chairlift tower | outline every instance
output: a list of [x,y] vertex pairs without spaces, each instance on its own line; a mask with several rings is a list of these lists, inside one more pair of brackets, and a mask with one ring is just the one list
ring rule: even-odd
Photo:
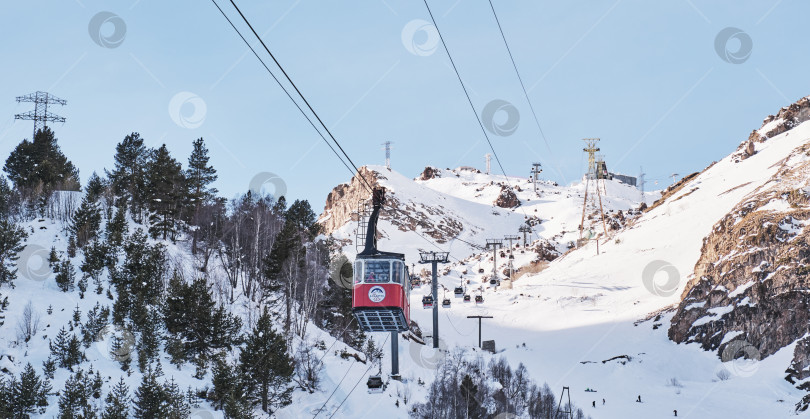
[[[583,150],[588,154],[588,172],[586,176],[586,185],[582,212],[581,223],[579,227],[580,231],[580,239],[582,239],[585,229],[585,216],[589,208],[593,211],[598,210],[600,215],[605,236],[607,236],[607,232],[604,212],[601,199],[602,193],[600,189],[599,181],[601,176],[597,173],[596,154],[600,149],[596,144],[601,140],[598,138],[585,138],[586,146]],[[591,192],[592,186],[595,191]]]
[[498,276],[497,271],[497,253],[498,249],[502,248],[503,244],[503,240],[499,239],[487,239],[486,248],[493,248],[493,255],[494,259],[493,264],[493,280],[497,281]]
[[527,233],[532,233],[532,230],[530,226],[526,224],[519,226],[518,232],[523,233],[523,244],[524,250],[527,246]]
[[541,171],[542,173],[541,163],[536,162],[532,164],[532,166],[531,173],[533,181],[533,186],[535,194],[537,193],[537,186],[538,176]]
[[28,120],[34,120],[34,128],[32,140],[38,131],[43,129],[47,126],[47,122],[65,122],[67,118],[48,112],[48,105],[66,105],[67,101],[51,95],[47,92],[37,91],[37,92],[22,96],[15,97],[18,103],[25,102],[30,102],[35,104],[34,110],[21,114],[16,114],[13,119]]
[[420,252],[420,263],[426,264],[429,263],[432,267],[432,282],[431,284],[433,300],[433,332],[432,336],[433,344],[433,348],[439,348],[438,308],[438,296],[437,263],[448,263],[449,252],[432,252]]
[[509,253],[507,257],[508,259],[509,278],[508,287],[510,288],[512,287],[514,270],[513,267],[514,254],[513,241],[521,239],[519,235],[505,235],[504,240],[509,240]]

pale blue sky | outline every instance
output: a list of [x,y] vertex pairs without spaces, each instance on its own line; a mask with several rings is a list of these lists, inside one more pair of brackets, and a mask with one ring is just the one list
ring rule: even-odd
[[[546,177],[562,183],[577,179],[584,169],[581,137],[598,137],[610,170],[636,175],[641,167],[664,187],[671,173],[689,174],[730,153],[768,115],[810,92],[805,28],[810,3],[794,0],[726,1],[493,1],[548,141],[548,149],[538,133],[486,0],[430,0],[431,7],[479,114],[487,103],[498,98],[512,103],[520,113],[519,126],[511,136],[489,136],[509,175],[528,176],[532,161],[544,162]],[[247,190],[254,175],[273,171],[286,181],[289,198],[308,198],[319,212],[330,189],[350,176],[208,0],[136,1],[53,0],[1,3],[0,8],[0,57],[0,159],[4,160],[21,139],[31,137],[32,123],[13,120],[13,114],[28,111],[31,104],[16,104],[14,97],[42,89],[67,100],[69,106],[52,109],[67,118],[67,123],[53,125],[65,153],[80,168],[82,178],[111,167],[115,144],[131,131],[139,131],[153,147],[165,142],[176,157],[185,163],[195,137],[205,137],[220,177],[216,185],[228,198]],[[422,1],[242,1],[238,3],[357,165],[384,163],[383,140],[394,141],[392,167],[409,176],[416,176],[426,164],[444,167],[470,165],[482,168],[489,148],[441,47],[426,56],[411,54],[402,42],[403,29],[414,19],[430,20]],[[715,36],[726,27],[740,27],[754,43],[750,56],[741,64],[726,63],[715,51]],[[96,45],[88,30],[92,17],[105,10],[118,16],[127,25],[124,39],[115,49]],[[183,91],[198,97],[180,109],[187,120],[176,123],[170,114],[170,101]],[[204,118],[192,119],[193,103],[205,103]],[[101,36],[111,39],[115,24],[106,23]],[[425,32],[415,33],[417,45],[428,39]],[[226,0],[218,0],[223,10],[234,11]],[[727,46],[733,53],[740,43],[732,39]]]

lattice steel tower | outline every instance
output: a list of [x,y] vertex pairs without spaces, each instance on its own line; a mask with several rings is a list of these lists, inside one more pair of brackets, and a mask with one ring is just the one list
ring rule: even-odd
[[17,102],[31,102],[35,104],[34,110],[21,114],[16,114],[14,119],[27,120],[34,120],[34,137],[38,130],[44,129],[47,125],[47,122],[65,122],[66,118],[58,115],[54,114],[48,112],[48,106],[52,104],[66,105],[66,100],[58,98],[46,92],[39,91],[27,95],[15,97]]
[[[598,138],[585,138],[586,146],[583,150],[588,153],[588,157],[589,163],[588,172],[586,176],[586,184],[580,228],[580,239],[582,239],[586,228],[585,223],[585,217],[586,213],[589,208],[593,211],[598,210],[600,215],[605,236],[607,236],[606,224],[601,197],[602,193],[599,182],[605,176],[599,176],[596,161],[596,153],[601,150],[596,146],[600,139]],[[604,190],[604,183],[601,187]],[[592,187],[596,191],[591,191]]]
[[391,146],[392,142],[391,141],[387,141],[381,144],[384,145],[385,154],[386,158],[386,168],[391,171],[390,159],[391,151],[392,147]]

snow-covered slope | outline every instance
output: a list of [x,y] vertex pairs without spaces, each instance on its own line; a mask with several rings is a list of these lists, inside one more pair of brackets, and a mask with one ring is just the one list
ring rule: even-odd
[[[723,363],[716,352],[706,352],[695,344],[676,344],[666,337],[674,305],[678,303],[700,257],[703,239],[710,234],[714,225],[749,195],[771,182],[783,159],[810,139],[810,123],[803,123],[764,142],[753,143],[746,158],[730,155],[688,180],[621,231],[611,233],[609,240],[593,241],[551,262],[544,270],[518,277],[511,290],[491,287],[483,281],[493,267],[489,258],[475,249],[450,249],[462,262],[453,263],[439,280],[448,290],[469,279],[469,290],[480,289],[486,301],[481,305],[465,304],[455,297],[450,309],[440,308],[439,329],[444,348],[477,345],[478,324],[467,315],[492,315],[483,324],[483,339],[495,339],[499,356],[505,356],[511,364],[524,363],[535,380],[547,381],[555,392],[570,385],[572,400],[595,418],[670,417],[676,409],[679,417],[721,418],[726,417],[786,417],[794,414],[794,405],[805,395],[783,379],[793,354],[795,342],[762,360],[730,359]],[[569,188],[544,184],[541,197],[528,201],[524,179],[521,184],[523,205],[514,211],[492,208],[476,213],[475,205],[488,206],[498,193],[487,189],[487,175],[462,171],[442,172],[443,177],[407,183],[398,174],[385,171],[382,183],[402,199],[424,204],[438,202],[458,216],[481,222],[461,233],[470,240],[513,234],[517,225],[504,226],[510,221],[522,222],[522,209],[543,219],[535,238],[553,239],[563,231],[577,231],[580,184]],[[406,416],[406,409],[391,406],[404,385],[415,396],[427,392],[413,381],[432,379],[430,367],[447,354],[402,340],[398,354],[406,383],[397,383],[383,395],[370,395],[358,387],[338,410],[336,401],[325,403],[336,417]],[[383,222],[381,249],[405,252],[414,261],[414,247],[430,249],[423,240]],[[347,393],[360,377],[357,368],[347,373],[348,363],[330,364],[326,374],[333,385],[325,384],[326,390]],[[412,317],[429,335],[432,312],[421,309],[420,300],[429,287],[422,286],[411,293]],[[632,199],[608,183],[608,209],[629,209]],[[527,266],[536,256],[516,249],[516,266]],[[353,234],[351,224],[334,233],[349,239]],[[557,244],[574,239],[578,234],[558,236]],[[604,398],[606,402],[592,409],[590,402]],[[586,387],[595,388],[599,393],[583,392]]]
[[[467,169],[442,170],[428,180],[410,179],[395,171],[389,171],[383,166],[364,166],[361,170],[366,176],[387,190],[387,203],[381,215],[378,231],[381,236],[380,249],[404,253],[412,261],[418,260],[418,251],[442,250],[451,252],[451,256],[460,259],[479,253],[489,239],[519,234],[519,227],[528,223],[534,225],[528,241],[541,240],[559,253],[567,251],[579,237],[579,227],[585,184],[579,183],[568,186],[560,186],[548,181],[539,182],[536,194],[529,179],[481,173]],[[609,180],[604,182],[607,195],[602,202],[609,218],[636,208],[641,200],[640,190],[617,181]],[[334,216],[332,209],[340,205],[352,209],[357,208],[357,199],[367,199],[369,194],[355,177],[349,189],[337,202],[328,203],[326,212],[321,217],[322,222]],[[344,245],[343,252],[352,256],[356,251],[354,243],[358,223],[344,211],[341,224],[330,233]],[[521,205],[511,208],[504,208],[494,204],[508,182]],[[660,192],[647,192],[647,202],[660,196]]]

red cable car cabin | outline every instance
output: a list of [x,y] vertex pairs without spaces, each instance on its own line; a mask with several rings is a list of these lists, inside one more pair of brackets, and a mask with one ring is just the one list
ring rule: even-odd
[[400,332],[409,330],[410,316],[409,296],[410,292],[409,274],[403,254],[379,251],[376,247],[376,226],[380,209],[384,201],[384,188],[375,188],[373,195],[373,210],[368,222],[365,249],[357,255],[354,265],[354,281],[352,297],[352,311],[362,330],[369,332]]

